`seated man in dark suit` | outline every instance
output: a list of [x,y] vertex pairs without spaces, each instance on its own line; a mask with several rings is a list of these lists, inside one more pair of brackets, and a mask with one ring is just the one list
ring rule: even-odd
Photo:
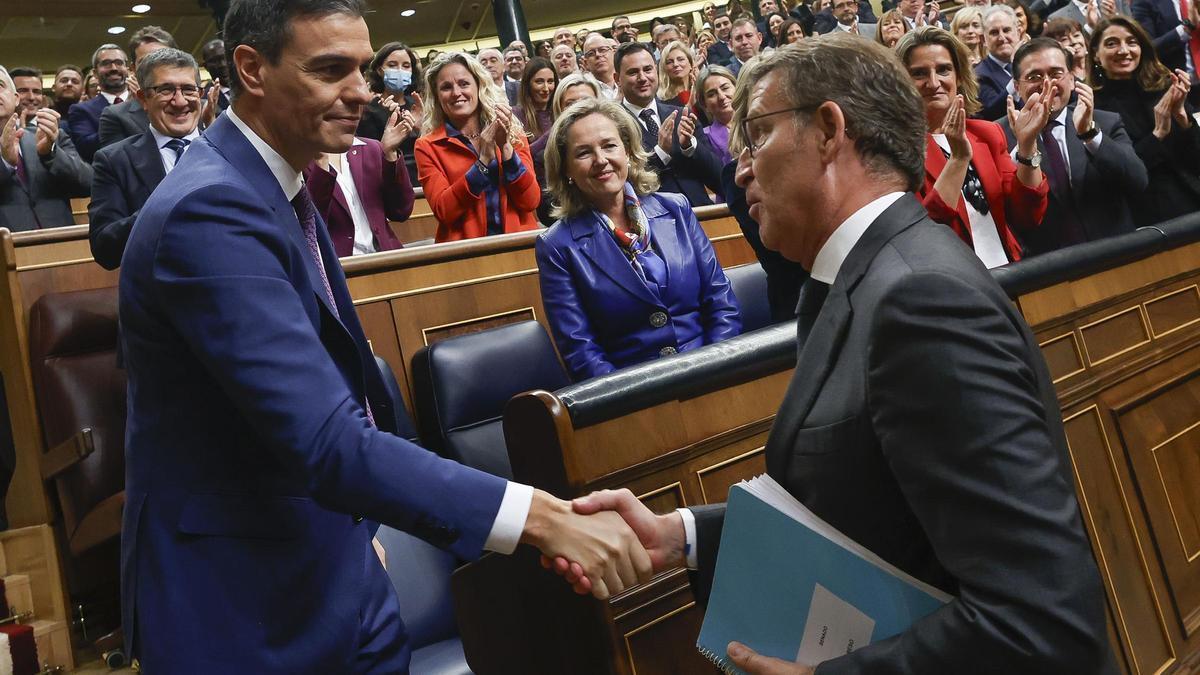
[[[843,674],[1114,674],[1101,581],[1080,516],[1057,397],[1035,338],[1010,300],[969,248],[951,230],[932,221],[912,192],[923,183],[925,131],[922,100],[893,53],[876,43],[835,32],[778,51],[754,65],[737,91],[736,119],[746,123],[749,151],[740,153],[737,179],[761,227],[762,242],[812,271],[800,294],[797,328],[800,349],[795,374],[770,431],[765,451],[767,473],[819,517],[894,566],[956,597],[894,637],[867,644],[817,665],[791,663],[755,653],[735,641],[728,648],[734,664],[746,673]],[[692,589],[706,598],[721,536],[725,505],[696,507],[656,516],[628,490],[601,492],[575,502],[577,512],[617,508],[646,544],[657,571],[684,564],[695,570]],[[588,580],[560,560],[555,565],[582,589]]]
[[[133,96],[123,103],[106,108],[101,115],[99,125],[100,149],[128,137],[140,135],[149,129],[149,123],[145,109],[136,95],[138,87],[138,81],[136,77],[131,78],[130,87]],[[133,55],[135,72],[141,60],[154,51],[168,47],[177,48],[174,39],[164,28],[152,25],[141,28],[130,38],[129,53]]]
[[711,65],[727,65],[733,58],[733,51],[729,44],[730,35],[732,28],[732,21],[723,9],[718,9],[713,22],[713,28],[717,41],[707,48],[707,63]]
[[90,163],[99,145],[99,122],[103,110],[112,104],[119,104],[129,100],[131,93],[128,88],[129,66],[127,54],[117,45],[109,43],[100,46],[94,53],[92,61],[93,71],[100,89],[99,94],[88,101],[75,104],[70,108],[68,116],[70,127],[80,155],[84,160]]
[[685,110],[657,100],[658,70],[649,47],[643,43],[631,42],[619,46],[614,59],[623,105],[637,121],[643,134],[643,147],[650,155],[649,164],[660,177],[661,191],[684,194],[693,207],[712,203],[705,188],[719,193],[721,165],[705,134],[697,133],[695,117]]
[[744,16],[733,21],[730,35],[730,39],[733,55],[727,65],[736,77],[743,65],[759,53],[762,45],[762,36],[753,20]]
[[[1148,179],[1146,167],[1138,156],[1119,114],[1095,109],[1091,87],[1072,78],[1072,56],[1057,42],[1048,38],[1036,38],[1018,48],[1013,60],[1014,81],[1022,100],[1041,89],[1046,78],[1057,81],[1057,94],[1051,102],[1050,120],[1037,141],[1042,158],[1041,168],[1051,186],[1047,210],[1040,226],[1029,230],[1022,236],[1026,256],[1053,250],[1070,245],[1131,232],[1136,229],[1129,201],[1147,187]],[[1002,121],[1010,150],[1016,146],[1016,140],[1007,118]],[[1076,104],[1068,105],[1074,92],[1079,95]]]
[[1014,10],[1004,5],[994,5],[985,12],[983,21],[984,38],[989,54],[974,67],[979,87],[979,101],[983,108],[974,117],[990,121],[996,121],[1006,116],[1007,97],[1015,91],[1012,80],[1011,63],[1018,41],[1017,19]]
[[93,170],[78,156],[71,138],[59,129],[59,114],[51,108],[39,108],[30,119],[32,127],[22,125],[16,88],[6,69],[0,66],[0,226],[15,232],[75,225],[69,198],[87,196]]
[[137,71],[138,80],[142,85],[136,96],[148,115],[150,128],[145,132],[102,149],[96,154],[93,165],[94,174],[89,211],[89,237],[94,260],[106,269],[117,269],[132,227],[143,205],[164,177],[173,169],[188,147],[200,135],[197,128],[200,110],[199,70],[193,57],[177,49],[163,48],[141,59]]

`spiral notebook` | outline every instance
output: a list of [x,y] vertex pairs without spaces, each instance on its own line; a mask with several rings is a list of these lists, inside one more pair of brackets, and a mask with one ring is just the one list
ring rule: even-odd
[[711,595],[696,647],[727,673],[741,673],[725,656],[728,643],[736,639],[762,654],[813,665],[903,632],[910,624],[952,600],[952,596],[914,578],[878,557],[817,517],[770,477],[764,475],[734,485],[730,490]]

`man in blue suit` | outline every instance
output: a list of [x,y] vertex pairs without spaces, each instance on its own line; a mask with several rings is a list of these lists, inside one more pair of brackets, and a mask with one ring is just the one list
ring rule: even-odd
[[1200,6],[1193,1],[1188,3],[1189,11],[1187,16],[1181,17],[1187,22],[1181,21],[1180,2],[1176,0],[1133,0],[1131,8],[1132,15],[1146,30],[1152,38],[1156,53],[1162,63],[1172,70],[1179,69],[1186,70],[1191,76],[1193,82],[1197,82],[1200,66],[1193,57],[1192,42],[1197,39],[1197,24],[1200,20]]
[[73,105],[68,112],[68,117],[71,133],[81,157],[88,162],[92,161],[95,153],[99,148],[99,125],[100,117],[104,109],[111,105],[128,101],[131,95],[127,86],[129,71],[128,57],[120,47],[114,44],[109,43],[100,46],[94,53],[92,63],[100,89],[99,94],[90,100]]
[[642,132],[643,147],[650,155],[649,164],[659,176],[662,191],[683,194],[694,207],[713,203],[705,187],[715,193],[719,192],[721,165],[705,134],[697,133],[695,117],[680,107],[666,104],[656,98],[658,86],[657,66],[649,47],[645,43],[631,42],[618,47],[614,59],[623,107],[635,118]]
[[93,257],[103,267],[114,270],[119,266],[132,226],[150,195],[177,163],[191,143],[199,137],[201,91],[198,66],[191,55],[173,48],[163,48],[146,56],[138,63],[137,76],[142,85],[136,96],[148,116],[150,130],[100,149],[95,155],[89,212],[89,235]]
[[391,434],[392,406],[362,331],[331,241],[302,183],[302,169],[320,152],[346,152],[371,94],[361,72],[374,56],[360,0],[234,0],[223,24],[234,104],[189,149],[144,205],[127,243],[120,283],[121,336],[128,375],[127,479],[122,544],[122,610],[129,650],[147,673],[405,673],[410,649],[392,585],[370,545],[377,521],[410,532],[469,560],[486,549],[510,553],[519,542],[580,556],[603,580],[601,597],[648,578],[649,561],[636,539],[618,519],[592,520],[573,515],[569,504],[544,493],[447,461]]
[[1018,43],[1017,19],[1014,10],[1004,5],[994,5],[985,12],[983,21],[984,39],[990,53],[974,67],[979,86],[979,98],[982,108],[975,116],[982,120],[995,121],[1005,117],[1008,97],[1014,93],[1011,62]]

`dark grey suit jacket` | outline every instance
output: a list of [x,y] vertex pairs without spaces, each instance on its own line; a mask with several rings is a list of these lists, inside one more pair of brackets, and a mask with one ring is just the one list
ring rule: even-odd
[[149,130],[149,121],[145,110],[137,98],[132,98],[124,103],[109,106],[102,111],[99,121],[99,148],[106,147],[124,139],[144,133]]
[[[766,450],[768,473],[820,517],[906,572],[958,596],[902,634],[821,664],[817,674],[1046,673],[1116,673],[1107,640],[1102,586],[1080,518],[1056,395],[1036,342],[1017,311],[974,254],[950,229],[932,222],[917,199],[908,193],[877,218],[849,253],[807,337],[801,317],[800,354],[793,379],[771,431]],[[713,565],[723,506],[696,508],[700,595]]]
[[[1136,228],[1129,202],[1147,188],[1148,180],[1147,169],[1138,156],[1119,114],[1096,109],[1093,116],[1102,136],[1098,149],[1093,154],[1079,139],[1071,119],[1075,109],[1072,105],[1067,111],[1066,135],[1071,182],[1070,191],[1065,194],[1059,192],[1052,183],[1047,210],[1041,225],[1020,235],[1027,256],[1058,249],[1073,242],[1065,240],[1062,225],[1067,210],[1073,212],[1083,228],[1085,237],[1089,241],[1131,232]],[[1005,132],[1010,152],[1017,142],[1006,117],[1000,123]],[[1038,148],[1043,155],[1043,169],[1046,168],[1044,145],[1039,135]]]
[[69,135],[60,130],[55,149],[49,157],[44,159],[37,154],[35,133],[26,133],[20,140],[22,156],[28,185],[22,187],[15,172],[0,162],[0,227],[6,227],[13,232],[75,225],[69,200],[73,197],[87,197],[92,179],[92,168],[80,158]]
[[132,227],[142,207],[166,174],[155,138],[147,132],[103,148],[96,154],[93,164],[92,198],[89,208],[89,237],[94,260],[106,269],[116,269],[119,265]]

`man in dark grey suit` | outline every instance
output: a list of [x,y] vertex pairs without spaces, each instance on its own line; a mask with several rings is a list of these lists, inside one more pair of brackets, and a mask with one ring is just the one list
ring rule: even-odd
[[114,270],[118,267],[133,225],[143,206],[157,186],[175,166],[189,146],[199,137],[198,126],[200,117],[201,93],[198,67],[192,56],[179,50],[166,48],[154,52],[140,60],[136,76],[142,85],[136,96],[148,113],[150,127],[148,131],[103,148],[96,154],[93,165],[92,199],[89,208],[89,236],[93,258],[103,267]]
[[[812,271],[800,297],[797,331],[801,347],[794,378],[779,411],[765,450],[768,473],[820,517],[895,566],[956,596],[953,600],[900,634],[819,664],[820,675],[871,673],[1078,674],[1116,673],[1107,639],[1102,585],[1080,517],[1056,395],[1034,337],[1002,289],[952,230],[932,222],[912,192],[923,183],[925,131],[922,101],[896,57],[882,46],[841,32],[805,40],[765,58],[745,74],[736,105],[750,151],[739,154],[738,177],[765,244]],[[702,598],[711,579],[725,506],[695,507],[656,517],[627,490],[602,492],[576,501],[576,511],[616,508],[637,531],[658,570],[686,563],[696,570],[693,587]],[[733,663],[747,673],[813,673],[813,667],[760,655],[735,642],[728,647]],[[587,579],[572,575],[566,561],[555,562],[579,588]]]
[[[145,133],[150,128],[146,111],[141,101],[136,96],[137,87],[131,87],[132,95],[127,101],[105,108],[99,117],[99,147],[102,148],[127,138]],[[134,69],[148,55],[158,50],[166,48],[176,48],[175,40],[171,34],[159,26],[147,26],[134,33],[131,38],[129,48],[134,60]],[[132,82],[138,82],[136,76]]]
[[[1136,229],[1129,201],[1147,187],[1147,170],[1138,155],[1119,115],[1094,109],[1092,89],[1083,83],[1076,83],[1072,75],[1072,56],[1057,42],[1048,38],[1036,38],[1018,48],[1013,60],[1014,83],[1022,99],[1041,89],[1046,77],[1058,82],[1058,92],[1052,101],[1050,118],[1037,143],[1043,160],[1041,167],[1050,185],[1049,204],[1041,225],[1021,236],[1027,256],[1079,243],[1130,232]],[[1016,142],[1008,121],[1001,121],[1011,151]],[[1068,105],[1074,91],[1078,96],[1077,104]]]
[[18,99],[13,82],[4,68],[0,67],[0,226],[15,232],[75,225],[69,198],[87,196],[92,177],[91,167],[81,160],[69,135],[59,129],[59,113],[51,108],[41,108],[30,118],[34,128],[23,128],[17,113]]

